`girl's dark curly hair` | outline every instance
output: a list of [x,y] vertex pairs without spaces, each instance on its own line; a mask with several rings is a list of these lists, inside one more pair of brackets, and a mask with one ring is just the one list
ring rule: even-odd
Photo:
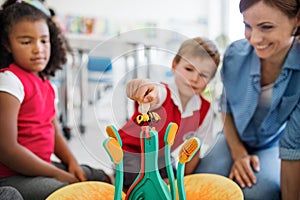
[[45,77],[54,76],[56,70],[61,69],[61,66],[66,63],[66,49],[64,43],[64,39],[59,28],[55,24],[51,19],[51,18],[41,11],[33,6],[29,4],[24,2],[20,3],[16,3],[16,1],[8,0],[2,5],[2,9],[0,11],[0,68],[5,68],[9,66],[13,61],[14,63],[11,53],[9,53],[5,47],[9,45],[9,35],[12,28],[16,23],[22,20],[36,21],[41,20],[45,20],[49,28],[50,39],[51,49],[51,53],[49,61],[45,68],[40,74],[41,77]]

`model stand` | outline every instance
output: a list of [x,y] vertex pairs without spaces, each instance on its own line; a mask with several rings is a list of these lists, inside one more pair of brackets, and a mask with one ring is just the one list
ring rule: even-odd
[[[167,128],[165,133],[164,140],[165,146],[164,150],[167,173],[170,185],[169,187],[159,174],[158,165],[158,150],[159,146],[158,141],[158,133],[152,125],[141,126],[140,139],[141,137],[141,169],[138,176],[130,187],[126,195],[125,199],[132,200],[140,200],[138,199],[149,200],[157,199],[164,200],[176,200],[176,191],[175,182],[176,184],[171,162],[171,147],[173,144],[178,128],[177,123],[170,123]],[[116,166],[116,175],[114,200],[122,200],[123,174],[123,158],[122,141],[116,128],[112,125],[105,128],[108,136],[103,143],[104,146],[112,161]],[[184,174],[185,163],[191,160],[194,155],[200,148],[200,139],[193,137],[184,142],[184,143],[181,147],[178,157],[178,165],[176,177],[177,181],[178,196],[180,200],[185,200],[186,198],[183,180]],[[140,121],[148,121],[149,117],[145,114],[138,116]]]

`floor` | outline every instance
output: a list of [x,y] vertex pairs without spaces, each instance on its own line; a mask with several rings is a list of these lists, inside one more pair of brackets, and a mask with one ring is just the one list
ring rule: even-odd
[[[83,112],[80,109],[80,98],[79,89],[76,83],[76,70],[73,70],[74,87],[72,108],[69,114],[71,119],[70,120],[71,136],[68,142],[70,148],[80,164],[87,164],[93,167],[102,169],[112,176],[113,172],[113,164],[110,159],[103,146],[103,141],[107,137],[105,129],[107,125],[113,125],[119,128],[126,120],[127,113],[126,106],[127,101],[124,94],[119,91],[120,90],[124,91],[120,85],[124,85],[121,80],[121,75],[123,72],[117,68],[111,72],[114,78],[112,87],[107,87],[93,83],[88,83],[88,91],[86,92],[88,103]],[[83,133],[81,132],[80,125],[84,125],[85,129]],[[81,122],[80,120],[80,114],[83,114],[84,118]],[[113,104],[117,104],[120,106],[112,106]],[[114,97],[117,92],[118,98]],[[118,110],[112,108],[114,107],[118,107]],[[115,113],[119,113],[119,118]],[[118,62],[113,65],[117,66]],[[118,99],[117,103],[114,99]],[[124,96],[122,98],[118,96]]]
[[108,174],[113,175],[113,164],[111,161],[102,144],[104,140],[107,136],[105,130],[106,126],[112,124],[111,112],[109,108],[109,91],[107,91],[104,99],[102,99],[94,104],[90,104],[86,112],[89,113],[85,125],[85,132],[82,134],[76,126],[72,128],[70,141],[68,139],[68,143],[72,151],[80,164],[87,164],[93,167],[98,168],[105,170]]

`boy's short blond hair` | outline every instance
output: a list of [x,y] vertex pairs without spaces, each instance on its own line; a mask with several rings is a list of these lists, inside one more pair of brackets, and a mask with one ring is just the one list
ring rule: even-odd
[[216,45],[209,39],[200,37],[196,37],[196,38],[189,39],[184,41],[181,45],[176,55],[173,60],[177,63],[179,62],[181,58],[186,56],[187,55],[195,56],[196,57],[200,56],[201,57],[211,57],[215,64],[218,66],[220,62],[220,54],[218,50]]

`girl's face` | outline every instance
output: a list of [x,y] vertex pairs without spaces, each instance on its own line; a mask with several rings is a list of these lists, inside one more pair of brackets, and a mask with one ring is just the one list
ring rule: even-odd
[[245,25],[245,36],[246,38],[254,48],[258,56],[263,59],[272,59],[281,58],[286,55],[293,41],[292,33],[297,25],[297,19],[290,19],[283,13],[279,9],[270,6],[260,1],[249,8],[243,12],[243,16]]
[[174,61],[172,66],[175,82],[178,88],[180,95],[188,99],[192,97],[193,95],[197,94],[201,94],[205,89],[208,83],[211,79],[216,71],[217,67],[213,60],[209,57],[194,57],[190,56],[190,57],[181,58],[179,62],[177,63]]
[[36,73],[40,72],[44,70],[50,58],[50,38],[49,31],[47,23],[43,20],[33,21],[26,20],[22,20],[14,25],[11,29],[9,35],[9,43],[8,50],[12,53],[15,63],[19,66],[26,70],[31,72]]

